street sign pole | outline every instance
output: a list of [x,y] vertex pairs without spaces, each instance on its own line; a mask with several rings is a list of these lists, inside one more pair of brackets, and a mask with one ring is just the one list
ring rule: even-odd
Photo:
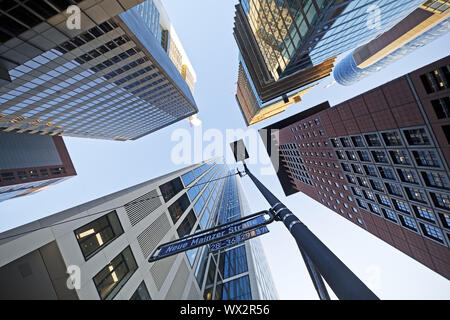
[[321,277],[322,275],[328,284],[339,299],[348,300],[378,300],[377,296],[326,246],[276,197],[252,174],[242,159],[246,173],[250,178],[271,206],[273,212],[285,225],[295,239],[305,261],[308,269],[320,298],[329,300],[329,297]]

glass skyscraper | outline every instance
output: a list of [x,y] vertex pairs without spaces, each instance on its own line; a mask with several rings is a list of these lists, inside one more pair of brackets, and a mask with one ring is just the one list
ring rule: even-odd
[[[238,177],[224,165],[214,160],[210,160],[171,173],[53,215],[30,224],[0,234],[0,259],[0,299],[125,299],[231,299],[276,299],[277,296],[259,239],[255,238],[228,248],[212,252],[208,245],[149,263],[148,258],[157,246],[213,226],[234,220],[251,213]],[[67,268],[79,267],[81,276],[70,289],[67,285]],[[39,224],[39,230],[27,232]]]
[[424,1],[420,0],[409,1],[387,0],[378,0],[374,1],[358,0],[345,1],[341,0],[330,1],[318,0],[241,0],[240,3],[245,13],[266,65],[273,78],[276,80],[303,69],[320,64],[326,60],[355,47],[371,39],[389,29],[418,7]]
[[141,3],[139,7],[130,9],[130,4],[124,7],[113,0],[106,10],[99,3],[93,4],[86,1],[78,1],[82,14],[81,29],[69,29],[66,24],[64,1],[58,1],[61,8],[51,11],[46,3],[41,1],[22,3],[11,1],[1,3],[2,21],[14,20],[15,24],[20,24],[22,28],[11,30],[8,37],[4,36],[0,45],[0,57],[2,62],[0,88],[0,129],[22,133],[59,135],[124,141],[136,139],[188,117],[198,112],[192,93],[194,78],[183,75],[181,68],[177,68],[161,44],[157,21],[158,17],[153,1],[131,1],[135,5]]
[[435,1],[434,9],[430,7],[433,1],[426,1],[423,5],[405,18],[392,28],[379,37],[357,48],[337,64],[334,70],[334,77],[337,82],[342,85],[351,85],[368,76],[383,69],[398,60],[444,35],[450,30],[450,6],[441,2]]

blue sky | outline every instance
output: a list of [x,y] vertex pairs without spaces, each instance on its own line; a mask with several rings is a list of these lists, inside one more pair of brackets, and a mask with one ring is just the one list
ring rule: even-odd
[[[171,153],[176,143],[170,139],[175,129],[193,130],[185,120],[136,141],[122,142],[72,138],[64,138],[78,174],[78,176],[35,195],[7,201],[0,203],[0,232],[100,197],[175,170],[185,165],[172,163]],[[439,275],[318,203],[302,194],[296,194],[285,199],[280,185],[275,175],[259,175],[259,166],[251,164],[250,168],[295,214],[382,299],[450,299],[450,282]],[[163,0],[164,5],[180,39],[197,73],[197,83],[194,94],[200,112],[199,116],[203,123],[202,130],[217,129],[223,132],[227,129],[245,128],[245,124],[234,98],[238,67],[238,50],[232,34],[235,1],[213,0]],[[301,103],[292,106],[285,112],[255,126],[255,130],[327,100],[334,105],[447,55],[450,51],[450,33],[443,37],[372,76],[351,87],[343,87],[336,84],[328,89],[322,88],[333,80],[328,78],[306,95]],[[281,223],[274,223],[269,228],[271,232],[261,238],[280,298],[285,299],[318,299],[294,240]],[[253,211],[265,210],[269,207],[248,178],[243,178],[243,184]],[[254,158],[256,150],[249,150]]]

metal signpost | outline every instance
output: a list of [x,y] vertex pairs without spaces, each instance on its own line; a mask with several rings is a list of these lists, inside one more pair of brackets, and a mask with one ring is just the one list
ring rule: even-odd
[[263,228],[267,225],[274,221],[274,216],[268,211],[262,211],[234,221],[211,228],[161,245],[155,249],[148,260],[150,263],[167,257],[205,245],[218,242],[238,236],[240,241],[245,241],[246,237],[251,238],[251,232]]

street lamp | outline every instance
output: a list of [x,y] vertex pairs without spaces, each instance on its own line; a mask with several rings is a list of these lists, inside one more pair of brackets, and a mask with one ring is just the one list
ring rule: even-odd
[[306,265],[317,292],[321,300],[328,300],[330,299],[322,278],[322,276],[339,299],[344,300],[378,300],[378,298],[346,265],[324,244],[277,198],[251,173],[245,161],[249,156],[242,139],[241,140],[230,143],[236,162],[242,161],[246,173],[250,178],[258,189],[269,203],[272,211],[278,221],[282,221],[296,241]]

